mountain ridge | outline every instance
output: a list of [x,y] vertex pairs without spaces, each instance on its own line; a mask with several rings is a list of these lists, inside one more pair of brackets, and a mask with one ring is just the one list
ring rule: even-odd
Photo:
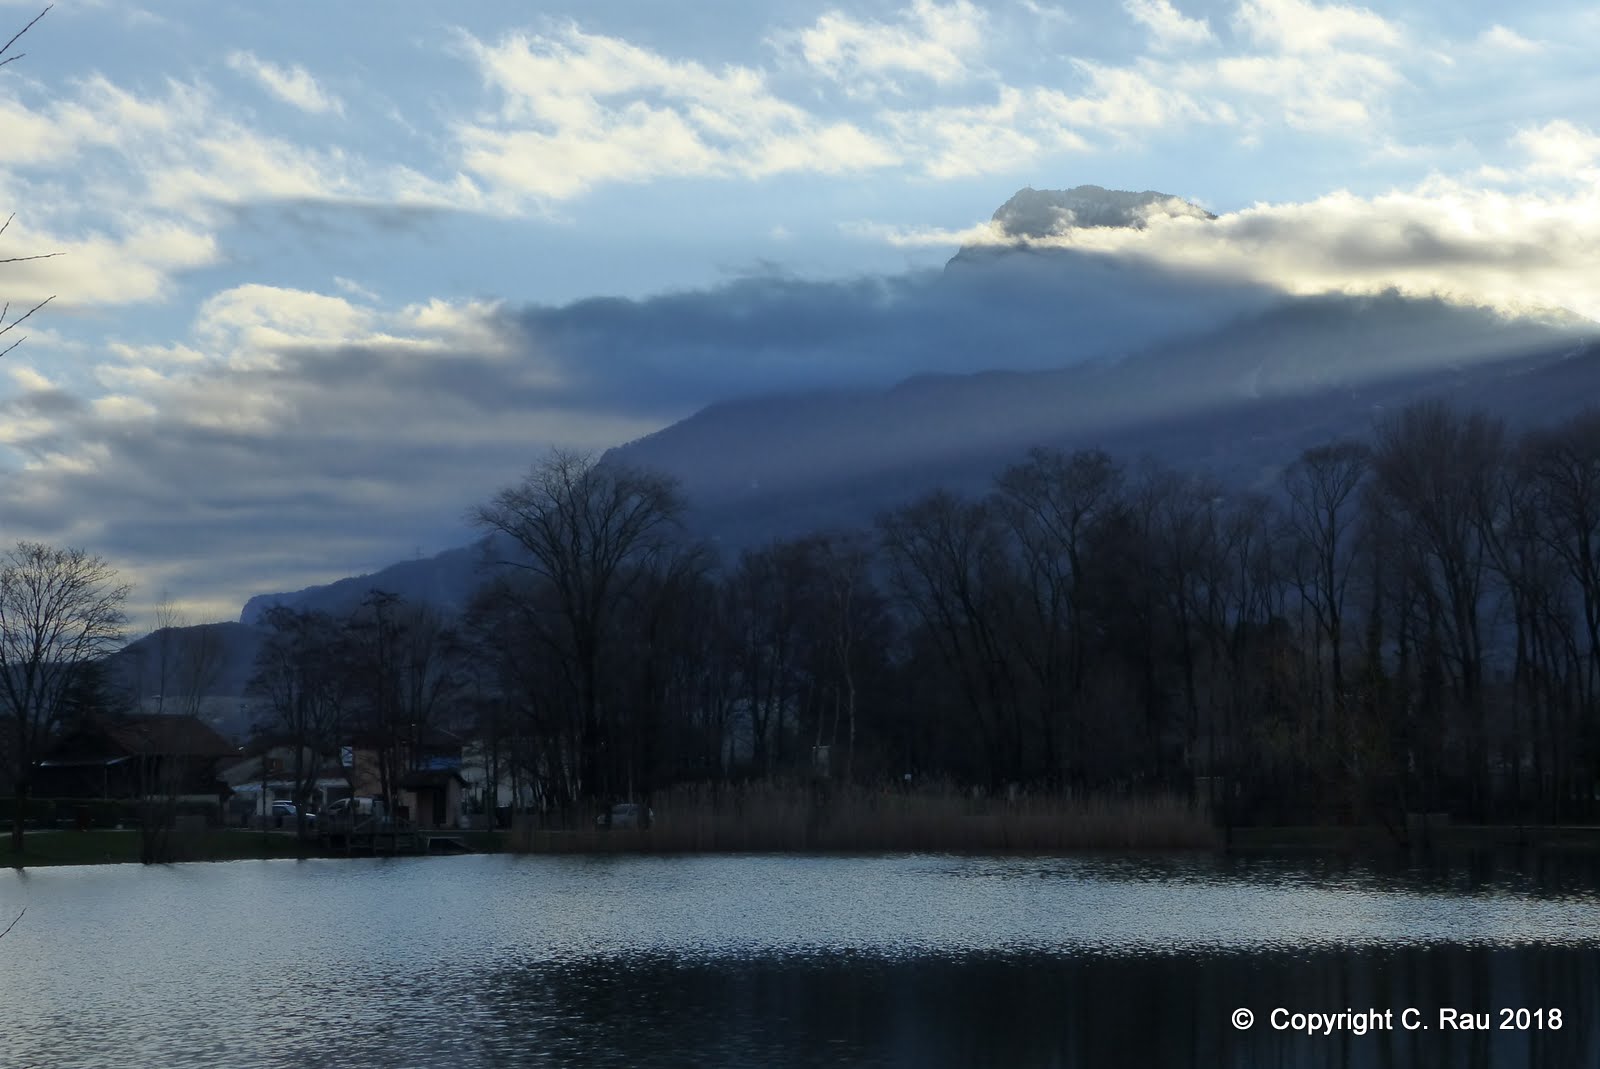
[[[1167,194],[1079,186],[1066,190],[1020,190],[994,213],[1001,233],[1018,235],[1018,245],[987,246],[967,258],[948,292],[991,316],[959,336],[987,343],[990,367],[976,371],[923,370],[881,386],[817,387],[716,401],[671,425],[606,451],[601,461],[659,469],[680,480],[690,501],[690,528],[731,550],[825,526],[866,523],[877,510],[941,483],[972,490],[1032,445],[1099,446],[1130,460],[1143,453],[1180,464],[1215,463],[1234,479],[1257,483],[1320,438],[1365,433],[1375,410],[1432,395],[1478,405],[1513,421],[1559,415],[1600,394],[1600,351],[1587,342],[1600,328],[1575,316],[1507,316],[1489,309],[1393,292],[1296,296],[1255,293],[1218,324],[1128,350],[1073,334],[1039,334],[1076,321],[1069,317],[993,321],[1062,299],[1097,300],[1102,292],[1062,289],[1079,252],[1047,247],[1048,257],[1010,255],[1030,239],[1074,226],[1143,226],[1153,212],[1213,218],[1199,206]],[[241,622],[258,624],[272,603],[347,612],[375,587],[451,609],[462,607],[481,574],[482,542],[296,592],[256,595],[241,609]],[[1173,280],[1138,270],[1119,274],[1095,259],[1096,280],[1154,285],[1157,306]],[[1233,292],[1203,281],[1188,299]],[[927,306],[935,310],[948,291],[936,290]],[[1058,358],[1049,367],[1031,367],[1050,353]],[[1010,342],[1020,338],[1033,347],[1022,353]]]

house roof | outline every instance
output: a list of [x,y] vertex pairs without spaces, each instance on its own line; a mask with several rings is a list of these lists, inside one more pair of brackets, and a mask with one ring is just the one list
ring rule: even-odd
[[136,753],[178,754],[201,757],[229,757],[237,754],[237,748],[213,729],[194,716],[151,715],[132,717],[113,729],[113,737]]
[[181,715],[149,714],[117,718],[95,718],[63,742],[59,752],[53,755],[58,760],[73,758],[173,755],[189,757],[218,758],[235,756],[238,750],[227,740],[195,716]]

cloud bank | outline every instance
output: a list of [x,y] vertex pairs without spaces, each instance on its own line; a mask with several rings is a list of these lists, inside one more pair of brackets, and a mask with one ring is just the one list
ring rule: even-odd
[[[1557,310],[1600,322],[1600,137],[1572,123],[1560,121],[1522,131],[1514,140],[1527,156],[1521,173],[1494,172],[1475,181],[1437,176],[1414,188],[1365,197],[1339,191],[1302,203],[1259,204],[1209,221],[1188,210],[1153,210],[1143,227],[1063,227],[1052,235],[1018,236],[993,220],[961,229],[890,227],[862,221],[847,228],[862,237],[905,247],[944,246],[1030,247],[1099,254],[1170,270],[1250,282],[1295,294],[1400,292],[1416,296],[1436,296],[1517,316]],[[1484,177],[1520,186],[1515,191],[1497,188]]]

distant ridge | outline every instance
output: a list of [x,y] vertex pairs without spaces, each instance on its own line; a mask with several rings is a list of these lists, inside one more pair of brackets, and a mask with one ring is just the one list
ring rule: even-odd
[[338,615],[346,614],[359,606],[374,589],[397,594],[409,602],[428,603],[450,612],[462,610],[480,580],[486,549],[481,540],[473,545],[446,550],[427,558],[399,562],[373,573],[306,588],[299,591],[256,595],[247,601],[240,615],[240,623],[250,626],[261,626],[273,605],[285,605],[299,609],[316,609]]

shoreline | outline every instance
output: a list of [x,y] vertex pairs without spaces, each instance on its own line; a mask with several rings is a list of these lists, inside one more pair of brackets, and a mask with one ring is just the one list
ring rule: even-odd
[[[657,838],[655,831],[544,830],[531,833],[528,848],[516,849],[511,831],[452,833],[469,844],[465,854],[371,854],[322,849],[314,840],[301,841],[290,833],[216,829],[175,842],[175,856],[162,864],[268,860],[332,860],[378,856],[426,857],[504,854],[535,856],[631,855],[656,857],[791,855],[797,857],[864,857],[916,854],[986,857],[1102,856],[1112,854],[1249,856],[1302,852],[1323,855],[1398,857],[1443,852],[1600,850],[1600,825],[1456,825],[1433,830],[1430,844],[1399,845],[1382,826],[1332,826],[1236,827],[1227,843],[1220,828],[1213,844],[1140,843],[1083,845],[1064,847],[962,845],[957,841],[909,846],[887,845],[784,847],[757,844],[711,848],[682,847]],[[53,867],[140,864],[141,839],[138,830],[29,831],[20,859],[6,850],[0,866],[14,870]]]

